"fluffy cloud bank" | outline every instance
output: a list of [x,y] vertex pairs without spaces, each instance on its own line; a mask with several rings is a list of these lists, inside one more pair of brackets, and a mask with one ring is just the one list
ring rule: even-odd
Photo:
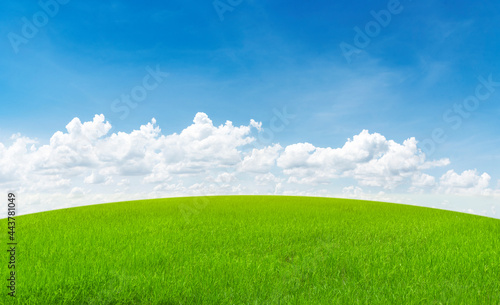
[[491,195],[494,191],[488,187],[491,179],[490,175],[486,173],[478,174],[477,170],[467,170],[461,173],[462,174],[458,174],[453,170],[448,170],[440,179],[440,190],[447,194],[453,193],[474,195]]
[[[120,132],[111,133],[112,127],[103,115],[96,115],[92,121],[82,123],[80,119],[75,118],[67,124],[65,132],[58,131],[45,143],[19,135],[14,135],[9,144],[0,143],[0,185],[5,189],[14,189],[31,199],[29,212],[65,207],[69,201],[95,203],[121,199],[216,194],[285,194],[363,197],[365,188],[380,198],[396,190],[448,194],[498,196],[500,192],[490,187],[491,176],[471,170],[458,174],[453,169],[446,169],[450,163],[449,159],[428,160],[423,152],[418,149],[416,138],[410,138],[400,143],[386,139],[383,135],[363,130],[339,148],[317,147],[309,143],[297,143],[283,147],[279,144],[261,145],[256,136],[262,129],[262,123],[250,120],[248,125],[234,126],[230,120],[216,127],[205,113],[197,113],[191,124],[179,133],[163,135],[155,119],[130,133]],[[441,178],[432,177],[427,171],[444,167]]]
[[421,170],[448,165],[450,163],[448,159],[433,161],[426,161],[425,154],[417,148],[417,141],[413,138],[407,139],[401,145],[377,133],[371,134],[364,129],[360,134],[347,141],[342,148],[318,148],[308,143],[301,143],[288,146],[278,160],[278,164],[290,178],[289,182],[303,183],[307,184],[328,183],[333,179],[340,177],[351,177],[358,181],[359,185],[381,187],[387,189],[392,189],[400,185],[409,179],[417,180],[415,186],[421,186],[422,175]]

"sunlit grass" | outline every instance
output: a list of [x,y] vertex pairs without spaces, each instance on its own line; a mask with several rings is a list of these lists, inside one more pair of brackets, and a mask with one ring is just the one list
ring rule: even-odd
[[[404,304],[500,304],[500,220],[441,210],[385,203],[322,198],[265,196],[222,196],[199,198],[180,198],[124,202],[67,209],[17,217],[18,252],[17,257],[17,304]],[[3,274],[7,274],[7,256],[5,255]],[[4,218],[0,223],[6,232],[7,225]],[[7,237],[6,233],[1,235],[3,246]],[[5,289],[3,300],[10,301]]]

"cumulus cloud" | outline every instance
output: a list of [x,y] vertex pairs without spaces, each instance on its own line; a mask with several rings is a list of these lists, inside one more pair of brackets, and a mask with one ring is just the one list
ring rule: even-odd
[[478,174],[477,170],[468,170],[464,171],[460,174],[458,174],[453,170],[448,170],[445,174],[441,176],[440,181],[439,191],[449,194],[481,195],[492,195],[492,190],[488,188],[491,179],[490,175],[486,173]]
[[26,179],[27,169],[29,168],[28,164],[29,160],[29,153],[35,149],[34,145],[37,141],[17,135],[10,138],[15,141],[8,148],[2,143],[0,143],[0,183],[16,182],[22,179]]
[[39,149],[32,151],[32,165],[36,172],[44,173],[65,172],[66,169],[76,169],[88,167],[96,167],[99,163],[98,151],[96,145],[99,138],[107,134],[111,128],[110,122],[104,122],[104,115],[96,115],[92,122],[81,123],[80,119],[74,118],[66,127],[67,133],[58,131],[51,137],[49,145],[42,145]]
[[261,149],[253,149],[249,155],[245,156],[243,160],[240,165],[240,170],[245,172],[249,172],[264,173],[269,172],[275,164],[280,152],[283,148],[278,144],[274,144],[276,145],[266,147]]
[[73,187],[69,194],[70,198],[79,198],[83,197],[86,193],[86,192],[83,188],[79,187]]
[[92,171],[90,175],[86,177],[85,176],[84,183],[87,184],[108,184],[112,183],[113,179],[112,177],[106,177],[105,175],[101,175],[101,174],[95,171]]
[[162,136],[158,139],[157,148],[161,151],[159,155],[162,161],[167,164],[167,171],[174,173],[184,173],[201,172],[208,169],[216,167],[233,166],[241,161],[241,151],[237,148],[252,143],[255,139],[249,135],[251,131],[251,126],[243,126],[237,127],[233,126],[231,120],[222,125],[215,127],[212,122],[205,113],[197,113],[193,122],[195,123],[185,129],[179,134],[174,134],[166,136]]
[[228,184],[237,180],[237,179],[233,173],[224,172],[224,173],[219,174],[215,180],[215,182]]
[[0,142],[0,183],[14,183],[31,191],[44,190],[50,187],[70,186],[69,180],[87,174],[82,180],[87,184],[99,184],[110,182],[113,176],[139,176],[150,182],[168,179],[170,175],[205,171],[215,167],[233,166],[239,163],[242,155],[238,147],[251,143],[255,139],[249,136],[252,126],[261,127],[255,120],[248,126],[235,127],[229,120],[223,125],[216,127],[205,113],[197,113],[192,123],[179,134],[163,135],[155,120],[129,133],[121,132],[110,134],[111,124],[105,121],[104,115],[96,115],[92,121],[83,123],[76,117],[66,125],[66,132],[56,131],[46,145],[39,145],[39,141],[17,135],[13,138],[14,142],[9,147]]
[[285,174],[290,176],[289,182],[310,184],[329,183],[333,178],[342,177],[350,177],[356,179],[360,185],[380,187],[387,189],[393,189],[407,180],[420,174],[420,170],[448,165],[450,160],[446,159],[427,161],[425,154],[418,149],[416,138],[410,138],[399,144],[392,140],[388,140],[383,136],[377,133],[370,134],[366,129],[359,134],[350,139],[340,148],[318,148],[308,143],[294,144],[286,147],[284,152],[276,162],[283,169]]
[[257,122],[253,119],[250,120],[250,125],[255,128],[259,131],[263,130],[262,129],[262,122]]
[[412,187],[415,188],[420,188],[433,187],[436,185],[436,181],[435,177],[432,176],[424,173],[418,172],[412,176]]
[[420,192],[490,196],[500,196],[500,191],[489,188],[491,177],[486,173],[479,174],[476,170],[465,171],[459,174],[452,170],[445,172],[439,180],[425,171],[450,165],[449,159],[428,160],[425,154],[417,148],[416,138],[409,138],[401,143],[386,139],[383,135],[363,130],[339,148],[317,147],[309,143],[295,143],[284,147],[277,143],[255,145],[258,133],[263,131],[262,123],[250,120],[248,125],[236,126],[230,121],[217,125],[204,113],[198,112],[189,126],[177,133],[163,134],[155,119],[130,132],[112,131],[112,127],[103,115],[96,115],[91,121],[85,122],[76,117],[66,125],[65,131],[56,131],[46,142],[15,134],[8,143],[0,143],[0,188],[15,189],[31,198],[29,212],[66,207],[70,204],[94,203],[121,200],[175,196],[229,194],[277,194],[331,196],[395,201],[399,200],[386,194],[401,186],[415,193]]
[[342,189],[342,193],[345,197],[352,198],[361,198],[364,194],[363,189],[357,186],[347,186],[349,187],[345,187]]
[[270,173],[267,173],[265,174],[256,175],[254,178],[255,182],[259,185],[274,185],[283,181],[279,178],[274,175],[275,174]]

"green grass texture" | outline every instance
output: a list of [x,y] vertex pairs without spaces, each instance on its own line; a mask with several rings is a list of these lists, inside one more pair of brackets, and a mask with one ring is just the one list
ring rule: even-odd
[[15,299],[7,296],[8,289],[7,219],[0,220],[2,228],[1,243],[4,248],[2,301],[6,304],[271,304],[500,304],[500,220],[455,212],[406,205],[346,199],[280,196],[212,196],[131,201],[64,209],[16,217],[17,256],[16,260],[17,290]]

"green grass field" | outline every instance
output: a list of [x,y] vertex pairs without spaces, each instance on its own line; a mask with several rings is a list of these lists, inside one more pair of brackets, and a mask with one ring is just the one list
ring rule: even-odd
[[[2,298],[5,304],[303,304],[500,304],[500,220],[441,210],[377,202],[321,198],[268,196],[220,196],[199,198],[178,198],[124,202],[73,208],[16,217],[17,255],[17,295],[15,303],[7,295],[5,284]],[[2,250],[4,259],[2,276],[7,284],[7,253]],[[1,243],[6,249],[7,233],[1,235]],[[7,231],[6,219],[1,219],[1,226]]]

